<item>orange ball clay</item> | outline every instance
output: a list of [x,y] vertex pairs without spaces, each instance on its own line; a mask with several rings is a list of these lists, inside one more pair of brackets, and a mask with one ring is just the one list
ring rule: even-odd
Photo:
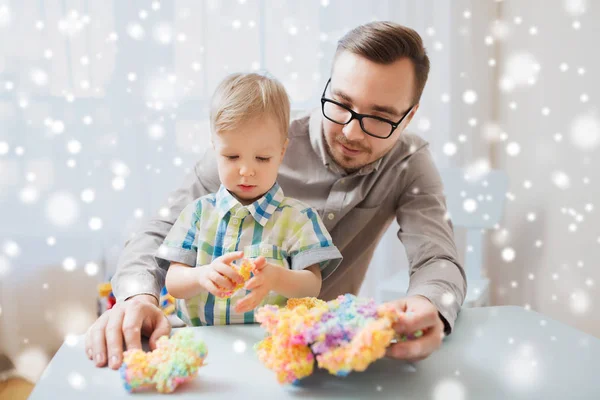
[[233,294],[239,290],[244,287],[245,283],[250,279],[252,273],[255,269],[255,265],[251,260],[247,259],[243,259],[239,268],[232,264],[228,265],[237,271],[239,275],[241,275],[244,281],[238,284],[231,290],[226,290],[220,287],[217,288],[220,290],[220,298],[225,299],[230,298]]

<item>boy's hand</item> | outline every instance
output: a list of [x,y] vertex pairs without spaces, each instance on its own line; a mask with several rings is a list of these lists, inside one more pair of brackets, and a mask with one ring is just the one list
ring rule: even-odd
[[277,283],[280,278],[281,267],[267,263],[264,257],[260,257],[253,261],[255,265],[254,277],[247,281],[245,287],[247,290],[251,290],[251,292],[243,298],[238,301],[235,306],[235,311],[239,313],[243,313],[256,308],[269,293],[269,292],[275,288]]
[[234,260],[240,259],[244,256],[242,251],[239,251],[226,254],[214,260],[211,264],[196,268],[198,280],[199,284],[206,290],[217,297],[221,297],[222,290],[231,290],[239,283],[243,283],[244,281],[243,277],[239,274],[235,268],[230,265]]

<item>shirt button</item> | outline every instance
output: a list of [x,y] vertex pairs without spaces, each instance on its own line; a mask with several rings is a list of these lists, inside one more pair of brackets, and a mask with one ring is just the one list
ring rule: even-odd
[[329,220],[333,220],[335,217],[335,216],[333,213],[329,213],[327,217],[328,217]]
[[232,218],[231,222],[233,223],[231,224],[237,225],[239,223],[239,219],[237,218]]

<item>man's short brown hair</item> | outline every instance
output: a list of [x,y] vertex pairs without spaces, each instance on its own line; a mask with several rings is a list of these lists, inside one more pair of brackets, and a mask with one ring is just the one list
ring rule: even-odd
[[421,37],[415,30],[393,22],[383,21],[377,21],[356,27],[341,38],[338,42],[335,59],[340,52],[347,51],[379,64],[390,64],[402,58],[409,58],[414,66],[415,76],[415,92],[413,96],[413,104],[418,103],[426,83],[430,68],[430,62]]

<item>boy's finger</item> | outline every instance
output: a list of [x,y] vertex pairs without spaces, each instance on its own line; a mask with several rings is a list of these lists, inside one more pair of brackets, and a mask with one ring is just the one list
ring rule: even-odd
[[220,263],[215,265],[215,270],[232,281],[236,283],[242,283],[243,281],[243,277],[238,273],[236,269],[229,266],[225,264]]
[[256,270],[262,270],[267,265],[265,257],[261,256],[259,256],[259,257],[253,260],[254,265]]
[[243,251],[236,251],[238,252],[234,252],[228,253],[218,258],[219,261],[226,264],[229,264],[238,259],[242,258],[244,254]]
[[256,278],[258,277],[254,277],[247,281],[247,282],[244,287],[246,288],[244,289],[251,290],[256,289],[260,284],[261,283],[259,279]]
[[226,277],[222,275],[217,271],[211,271],[208,277],[211,282],[216,286],[223,289],[229,290],[233,289],[235,285],[234,286],[233,282]]

